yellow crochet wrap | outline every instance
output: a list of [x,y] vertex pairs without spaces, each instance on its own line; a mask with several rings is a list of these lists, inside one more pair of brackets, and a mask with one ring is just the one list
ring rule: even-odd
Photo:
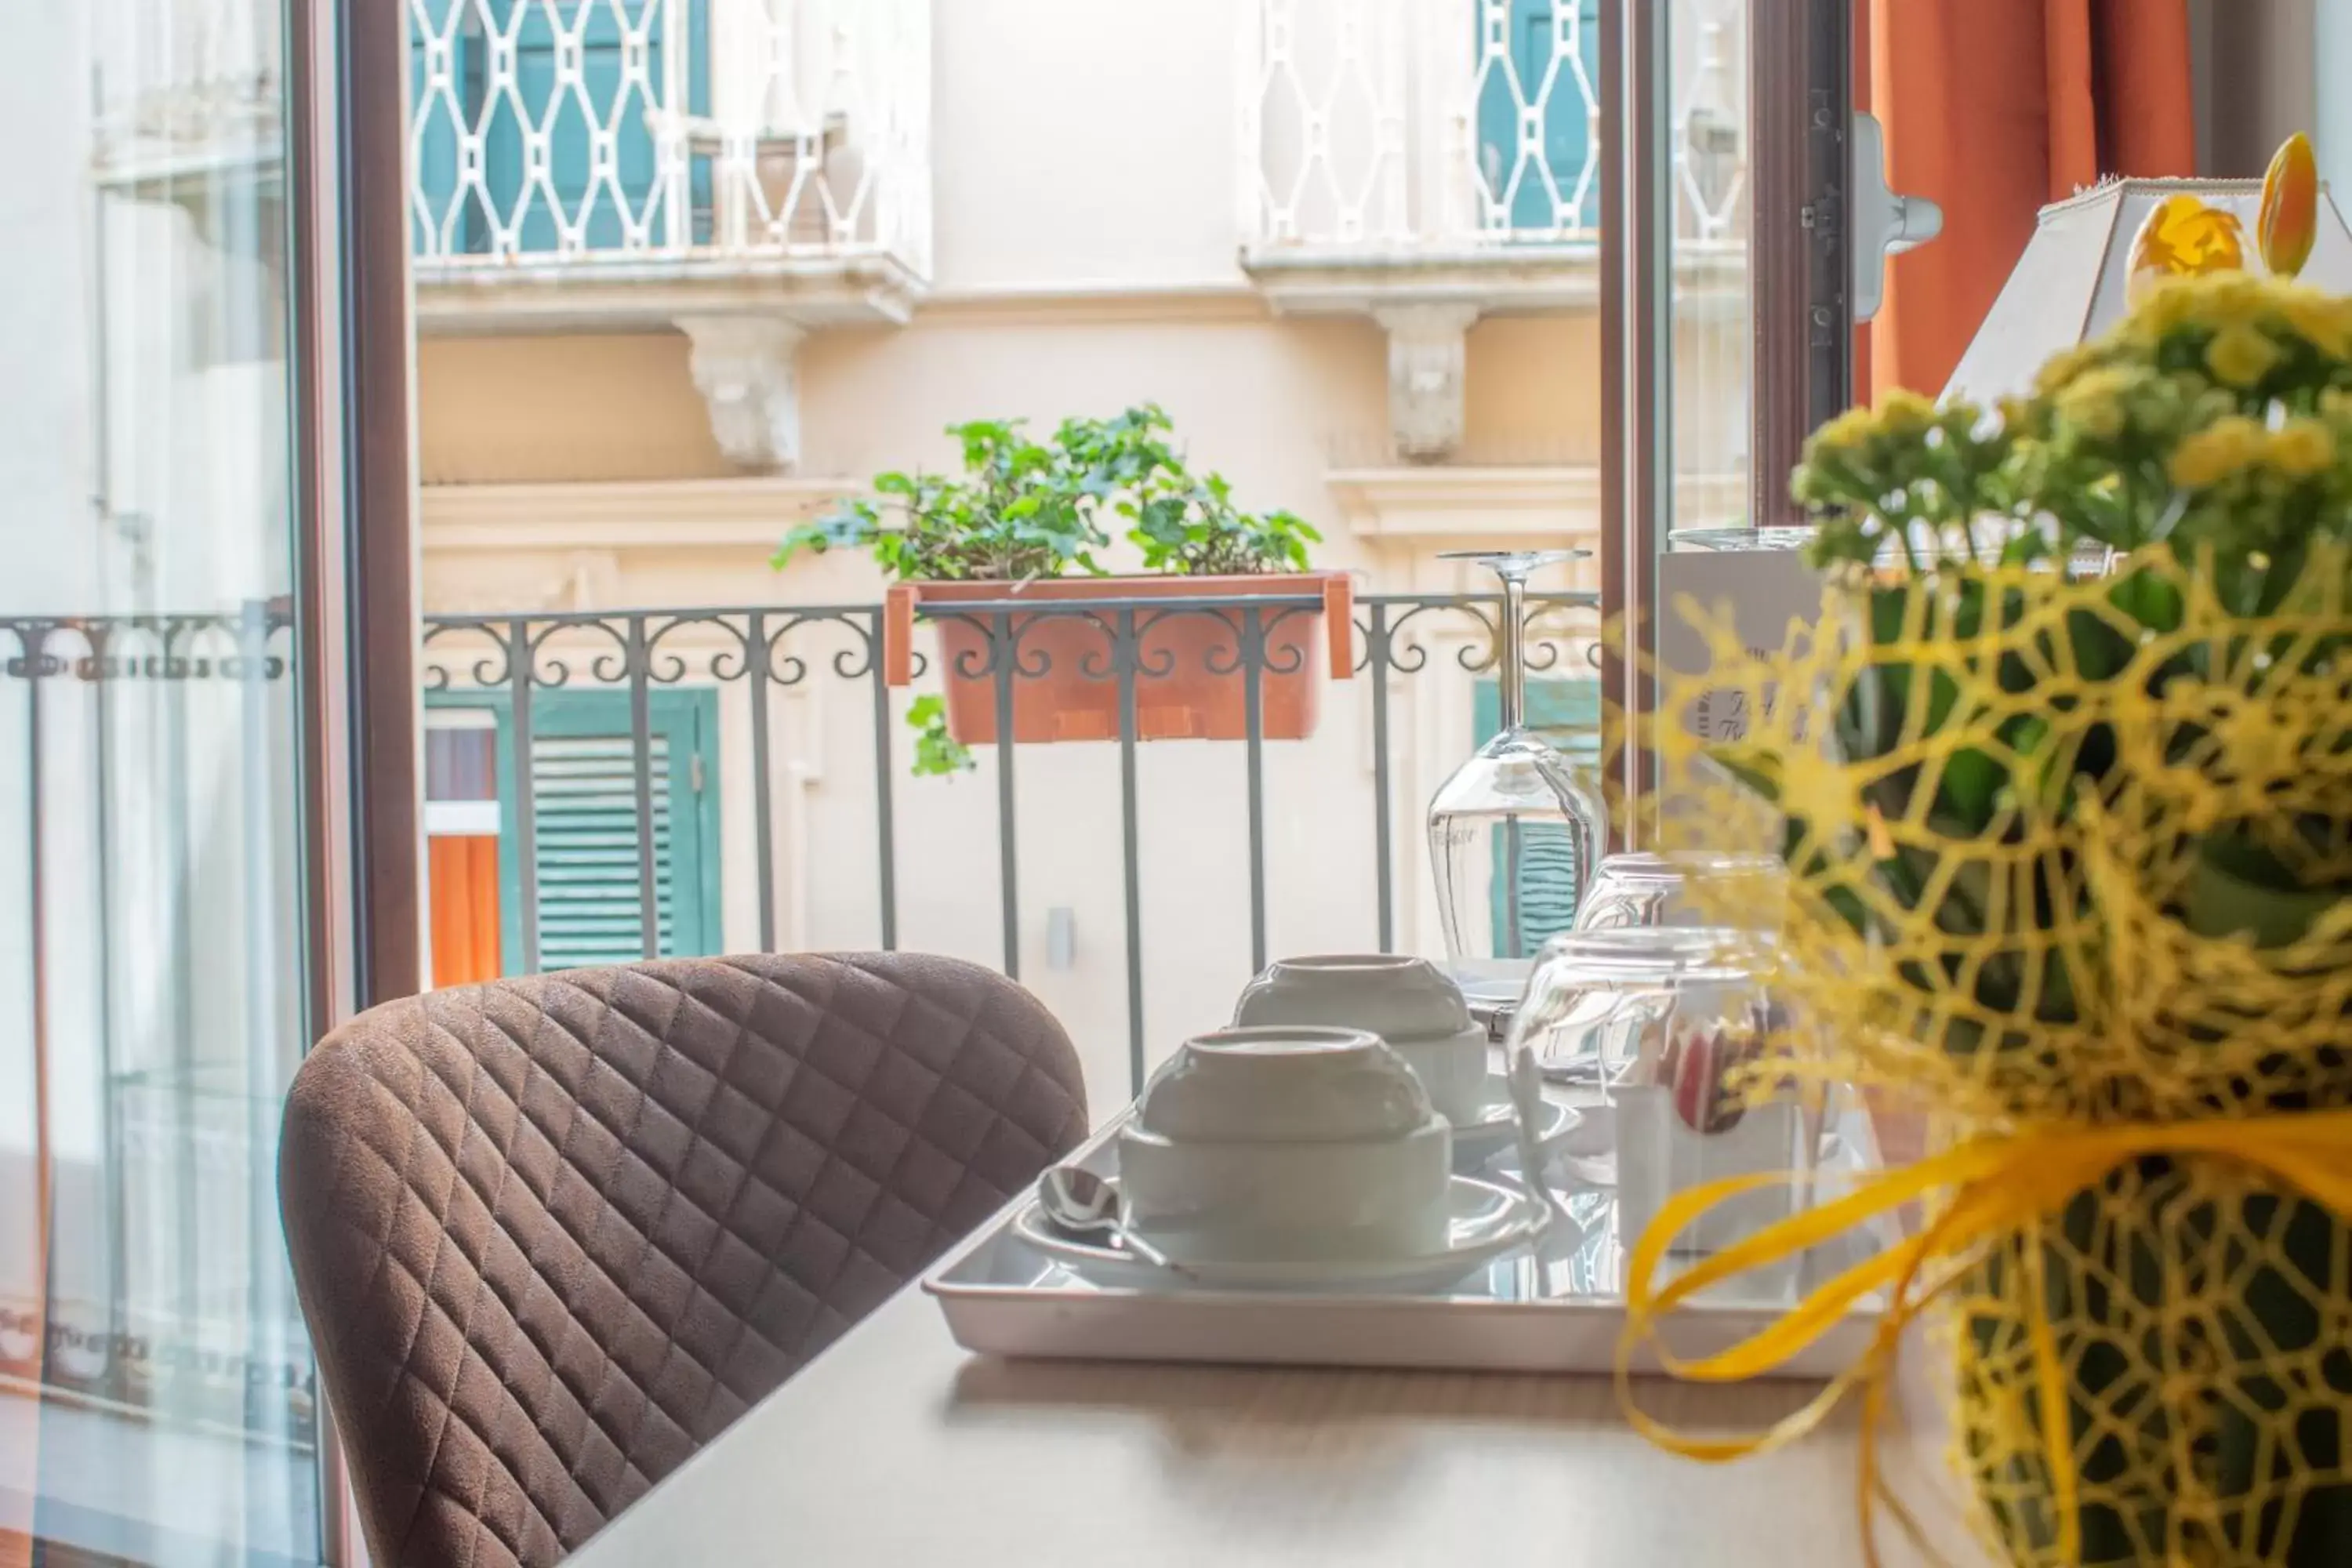
[[[1955,1464],[1973,1485],[1987,1543],[2014,1564],[2352,1564],[2352,902],[2326,891],[2352,879],[2352,561],[2317,545],[2275,604],[2245,605],[2226,572],[2153,548],[2088,581],[2026,566],[1836,582],[1820,620],[1765,658],[1743,649],[1725,616],[1685,604],[1716,655],[1706,676],[1665,677],[1653,737],[1668,786],[1661,835],[1696,838],[1764,798],[1786,816],[1786,914],[1754,955],[1806,1024],[1773,1071],[1871,1087],[1937,1112],[1943,1153],[1831,1212],[1814,1208],[1688,1280],[1657,1281],[1664,1235],[1722,1192],[1672,1205],[1633,1259],[1634,1339],[1694,1288],[1918,1195],[1927,1221],[1898,1253],[1856,1270],[1747,1347],[1680,1370],[1718,1380],[1763,1371],[1864,1291],[1892,1301],[1894,1325],[1931,1306],[1950,1358]],[[1701,741],[1686,722],[1700,710],[1748,715],[1745,734]],[[2310,891],[2256,886],[2237,874],[2249,854]],[[1753,910],[1759,889],[1724,885],[1697,896]],[[1876,1394],[1883,1355],[1841,1383]],[[1656,1436],[1706,1458],[1743,1450]]]

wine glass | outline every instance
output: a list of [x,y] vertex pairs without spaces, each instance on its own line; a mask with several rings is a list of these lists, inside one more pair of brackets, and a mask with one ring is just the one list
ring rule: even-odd
[[1439,788],[1428,813],[1429,840],[1450,971],[1473,1005],[1508,1005],[1518,998],[1546,939],[1572,928],[1605,835],[1605,812],[1598,795],[1564,754],[1526,724],[1526,579],[1539,567],[1586,556],[1582,551],[1445,552],[1445,559],[1477,561],[1496,573],[1504,585],[1496,660],[1501,728]]

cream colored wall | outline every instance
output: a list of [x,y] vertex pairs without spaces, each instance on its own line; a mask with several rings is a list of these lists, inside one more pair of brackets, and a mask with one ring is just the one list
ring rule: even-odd
[[[980,416],[1104,415],[1145,398],[1163,403],[1196,464],[1225,472],[1244,506],[1297,510],[1325,531],[1318,563],[1352,568],[1367,591],[1482,591],[1481,574],[1433,559],[1438,549],[1496,542],[1593,542],[1600,442],[1598,324],[1591,311],[1482,320],[1469,333],[1462,469],[1402,476],[1439,487],[1402,539],[1357,538],[1349,510],[1391,475],[1385,337],[1368,317],[1277,318],[1237,268],[1235,55],[1244,0],[961,0],[934,6],[937,261],[933,291],[908,325],[817,331],[799,357],[803,454],[797,480],[728,480],[688,374],[686,342],[675,335],[425,341],[419,351],[425,601],[436,610],[876,602],[883,585],[868,563],[835,557],[771,572],[767,550],[796,515],[881,468],[950,464],[946,424]],[[1126,1098],[1127,1008],[1118,749],[1107,743],[1021,747],[1015,757],[1023,977],[1069,1025],[1084,1050],[1098,1110]],[[1244,746],[1160,742],[1140,752],[1141,933],[1148,1037],[1154,1058],[1190,1030],[1221,1022],[1250,969]],[[869,947],[879,937],[871,688],[833,673],[835,632],[810,644],[811,678],[771,708],[778,943],[786,948]],[[1270,953],[1366,949],[1376,942],[1372,751],[1366,681],[1329,682],[1317,737],[1265,749]],[[901,692],[892,705],[900,944],[1000,961],[996,754],[956,781],[908,779]],[[1441,950],[1420,841],[1423,806],[1473,739],[1467,621],[1422,618],[1433,645],[1424,674],[1394,678],[1391,744],[1398,932],[1409,948]],[[745,949],[758,938],[747,699],[738,685],[721,695],[726,941]],[[634,531],[575,492],[554,493],[483,522],[485,486],[595,480],[644,520]],[[1046,967],[1047,912],[1073,911],[1075,966]],[[711,481],[641,493],[620,481]]]

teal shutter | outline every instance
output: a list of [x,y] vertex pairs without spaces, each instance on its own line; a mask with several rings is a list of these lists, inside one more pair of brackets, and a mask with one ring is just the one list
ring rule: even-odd
[[[517,0],[491,0],[500,28],[514,26],[516,9],[524,11],[516,36],[517,95],[523,109],[520,121],[507,108],[492,115],[484,137],[485,177],[493,205],[503,215],[523,207],[520,246],[525,253],[553,251],[560,238],[559,216],[585,218],[584,244],[591,249],[619,247],[625,236],[624,205],[594,169],[592,125],[614,127],[616,182],[627,213],[645,215],[658,239],[657,163],[653,134],[646,121],[664,89],[663,0],[559,0],[564,15],[560,30],[543,5]],[[690,0],[685,10],[689,47],[688,112],[708,113],[708,0]],[[548,182],[554,195],[530,184],[522,132],[525,122],[548,130]],[[647,43],[646,77],[653,99],[624,75],[624,56],[630,36],[641,30]],[[559,91],[558,50],[571,46],[577,28],[582,91]],[[698,163],[693,184],[698,203],[707,202],[708,171]],[[693,226],[698,235],[708,228],[698,216]]]
[[[541,971],[645,958],[634,741],[626,691],[534,690],[532,694],[530,776]],[[670,689],[648,693],[647,752],[651,784],[657,952],[662,957],[715,954],[721,950],[715,693]],[[499,716],[501,942],[509,973],[522,973],[521,846],[509,693],[432,693],[436,704],[488,708]]]
[[[1487,30],[1499,25],[1508,30],[1501,44],[1517,80],[1517,89],[1497,62],[1482,81],[1478,99],[1479,166],[1496,200],[1507,205],[1509,226],[1515,230],[1545,230],[1562,225],[1589,227],[1598,225],[1599,194],[1597,176],[1579,202],[1577,184],[1589,152],[1590,126],[1585,93],[1570,59],[1560,59],[1548,96],[1543,95],[1546,76],[1552,68],[1555,28],[1567,25],[1562,10],[1572,4],[1578,11],[1577,51],[1584,68],[1583,82],[1599,87],[1599,0],[1472,0],[1480,58],[1484,58]],[[1518,125],[1522,106],[1533,109],[1540,100],[1543,156],[1557,188],[1559,206],[1534,160],[1519,164]]]
[[[481,102],[479,50],[472,27],[471,0],[408,0],[410,114],[415,193],[423,203],[410,202],[413,249],[419,254],[439,250],[444,231],[449,235],[449,248],[462,253],[480,247],[478,214],[470,209],[451,225],[451,208],[457,199],[457,173],[461,126],[475,123]],[[440,40],[447,40],[452,79],[451,98],[426,100],[428,51]]]
[[[1580,873],[1573,841],[1565,826],[1543,824],[1520,824],[1517,849],[1503,831],[1494,840],[1493,925],[1499,948],[1507,944],[1507,933],[1516,930],[1524,936],[1525,951],[1495,952],[1496,958],[1530,958],[1548,937],[1573,928]],[[1597,760],[1600,742],[1600,687],[1596,679],[1529,679],[1527,695],[1528,725],[1574,761]],[[1495,680],[1484,679],[1475,684],[1473,744],[1482,745],[1500,731],[1500,701]],[[1519,873],[1516,887],[1512,874],[1515,862]],[[1515,901],[1519,919],[1509,918]]]

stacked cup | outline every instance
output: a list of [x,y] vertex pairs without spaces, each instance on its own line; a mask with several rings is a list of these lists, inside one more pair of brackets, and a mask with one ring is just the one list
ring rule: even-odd
[[1442,1254],[1448,1246],[1451,1129],[1405,1061],[1376,1035],[1360,1030],[1280,1026],[1228,1029],[1189,1039],[1152,1079],[1118,1140],[1121,1223],[1176,1263],[1382,1259]]

